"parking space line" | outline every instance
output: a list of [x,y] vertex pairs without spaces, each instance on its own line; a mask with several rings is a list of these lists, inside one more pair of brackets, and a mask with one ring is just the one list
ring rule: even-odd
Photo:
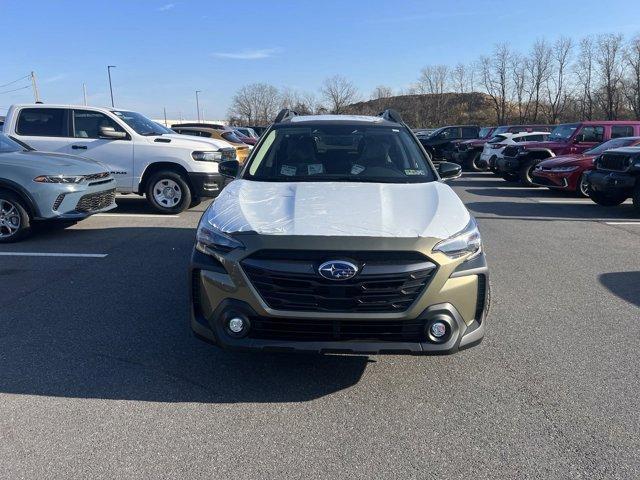
[[61,257],[84,258],[104,258],[108,256],[108,254],[93,254],[71,253],[56,253],[34,252],[0,252],[0,256],[14,256],[18,257],[22,256],[33,257]]
[[[580,200],[579,199],[573,200],[544,200],[532,198],[530,199],[536,202],[547,204],[579,204],[592,205],[596,205],[596,203],[588,199]],[[631,200],[628,200],[622,203],[627,204],[632,203]]]
[[635,225],[640,226],[640,221],[621,221],[617,222],[604,222],[608,225]]
[[173,215],[151,214],[136,214],[114,213],[102,213],[93,215],[95,217],[121,217],[144,218],[179,218],[179,215]]

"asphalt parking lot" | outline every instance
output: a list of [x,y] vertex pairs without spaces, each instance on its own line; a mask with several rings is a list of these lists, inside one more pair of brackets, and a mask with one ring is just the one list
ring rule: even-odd
[[115,212],[96,216],[65,231],[44,232],[23,243],[0,246],[0,477],[5,478],[444,478],[544,478],[627,479],[640,477],[640,357],[637,346],[640,330],[640,220],[629,205],[607,209],[574,197],[509,184],[490,174],[468,174],[451,183],[479,222],[491,268],[493,296],[487,336],[481,345],[452,356],[428,357],[392,356],[302,356],[224,352],[190,337],[187,320],[187,266],[197,222],[206,205],[171,217],[154,215],[140,199],[124,197]]

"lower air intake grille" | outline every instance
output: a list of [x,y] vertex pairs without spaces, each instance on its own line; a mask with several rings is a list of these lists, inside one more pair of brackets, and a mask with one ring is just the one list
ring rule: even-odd
[[76,207],[76,210],[82,212],[92,212],[100,210],[112,205],[115,200],[115,189],[107,191],[85,195],[81,197]]
[[[425,289],[436,270],[436,265],[417,252],[293,252],[261,251],[242,261],[242,266],[249,279],[266,303],[273,309],[292,311],[349,312],[404,312]],[[339,281],[325,279],[318,274],[318,266],[326,260],[348,260],[359,266],[359,273],[351,279]]]
[[56,199],[53,205],[53,210],[57,210],[60,206],[64,200],[65,196],[65,194],[60,194]]

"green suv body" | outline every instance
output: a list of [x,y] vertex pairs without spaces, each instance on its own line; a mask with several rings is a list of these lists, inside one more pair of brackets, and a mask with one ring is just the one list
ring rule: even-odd
[[201,217],[190,268],[191,288],[191,327],[198,337],[224,347],[262,350],[368,353],[447,353],[481,342],[489,300],[488,269],[475,221],[450,187],[441,178],[459,175],[460,166],[444,163],[436,170],[417,139],[395,112],[389,111],[377,117],[343,116],[299,116],[284,110],[263,136],[240,172],[236,161],[220,163],[220,172],[235,178]]

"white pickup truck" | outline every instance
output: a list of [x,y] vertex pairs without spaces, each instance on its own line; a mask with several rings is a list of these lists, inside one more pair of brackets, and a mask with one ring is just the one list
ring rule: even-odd
[[218,162],[235,159],[235,150],[231,144],[220,140],[188,137],[176,134],[172,131],[138,113],[119,109],[69,105],[21,104],[11,106],[6,116],[3,128],[4,133],[27,144],[37,150],[81,155],[99,162],[107,166],[116,179],[118,192],[145,195],[149,203],[160,213],[174,214],[196,205],[204,197],[215,197],[223,187],[224,181],[218,170]]

